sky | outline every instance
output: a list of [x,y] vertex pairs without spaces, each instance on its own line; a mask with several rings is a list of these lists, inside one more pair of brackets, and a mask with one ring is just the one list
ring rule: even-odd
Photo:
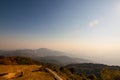
[[120,0],[0,0],[0,49],[31,49],[44,48],[42,47],[58,50],[66,51],[74,53],[77,53],[74,55],[80,55],[84,52],[84,56],[91,58],[89,59],[94,59],[93,56],[97,59],[102,60],[102,58],[109,60],[113,60],[110,64],[114,63],[117,64],[119,63],[115,61],[120,61],[118,55],[120,55],[120,4]]

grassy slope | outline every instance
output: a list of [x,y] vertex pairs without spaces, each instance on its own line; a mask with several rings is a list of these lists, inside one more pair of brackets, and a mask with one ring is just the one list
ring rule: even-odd
[[[54,80],[54,78],[47,72],[42,72],[44,71],[38,72],[32,72],[32,71],[37,69],[41,66],[33,65],[0,65],[0,73],[4,73],[9,72],[7,73],[16,72],[23,71],[24,72],[24,76],[13,79],[8,79],[11,80],[27,80],[25,79],[30,80]],[[0,77],[0,80],[8,80],[2,77]]]

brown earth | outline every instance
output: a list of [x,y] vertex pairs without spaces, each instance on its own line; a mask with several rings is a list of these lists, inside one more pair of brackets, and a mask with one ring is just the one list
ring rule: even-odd
[[34,65],[0,65],[0,80],[55,80],[53,76],[48,72],[42,71],[40,71],[32,72],[40,68],[42,66]]

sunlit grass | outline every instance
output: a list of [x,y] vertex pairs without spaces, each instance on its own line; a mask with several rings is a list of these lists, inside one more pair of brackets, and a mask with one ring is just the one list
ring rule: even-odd
[[[37,69],[41,66],[35,65],[0,65],[0,73],[13,73],[20,72],[20,71],[24,72],[23,76],[21,77],[16,78],[12,79],[9,80],[54,80],[54,78],[48,73],[43,71],[37,72],[32,72],[32,71]],[[1,76],[0,79],[1,80],[1,79],[8,80],[6,79]]]

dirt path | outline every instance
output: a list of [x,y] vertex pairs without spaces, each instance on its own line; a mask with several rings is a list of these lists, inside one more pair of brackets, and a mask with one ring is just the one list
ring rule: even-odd
[[58,76],[55,72],[48,68],[45,69],[49,72],[49,73],[53,75],[53,77],[57,80],[64,80]]
[[14,78],[16,74],[17,73],[8,73],[7,75],[3,76],[4,78],[9,79]]

